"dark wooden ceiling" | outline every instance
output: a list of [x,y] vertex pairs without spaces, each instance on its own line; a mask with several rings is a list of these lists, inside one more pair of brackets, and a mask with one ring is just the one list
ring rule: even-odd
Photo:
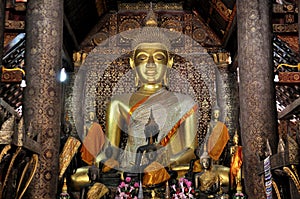
[[[118,12],[120,2],[123,4],[137,3],[141,2],[148,3],[152,2],[152,4],[163,3],[169,4],[174,3],[182,4],[183,9],[187,12],[191,12],[198,16],[200,20],[207,24],[211,29],[219,38],[222,42],[223,47],[227,47],[228,42],[235,30],[236,0],[187,0],[183,1],[169,0],[153,1],[126,0],[122,1],[112,0],[88,0],[84,1],[78,0],[64,0],[64,7],[65,15],[64,19],[65,25],[64,30],[65,37],[68,44],[68,49],[75,49],[79,50],[81,43],[101,18],[107,14],[113,12]],[[232,48],[232,44],[228,48],[231,50],[237,50]]]

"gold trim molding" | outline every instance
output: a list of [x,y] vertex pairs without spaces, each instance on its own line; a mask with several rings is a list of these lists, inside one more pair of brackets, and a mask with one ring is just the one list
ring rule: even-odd
[[211,53],[212,56],[215,63],[216,64],[219,66],[223,65],[228,66],[226,65],[231,64],[231,57],[229,52],[218,52],[214,53]]
[[[150,4],[149,3],[139,2],[137,3],[119,3],[118,6],[118,10],[121,11],[133,11],[131,10],[142,11],[147,10],[147,12],[150,8]],[[182,3],[167,3],[157,2],[159,3],[154,3],[152,4],[153,10],[183,10],[183,6]]]

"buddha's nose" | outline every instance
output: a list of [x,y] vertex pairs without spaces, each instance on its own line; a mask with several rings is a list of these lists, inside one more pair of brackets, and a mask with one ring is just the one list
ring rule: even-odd
[[150,56],[148,59],[148,61],[146,67],[152,68],[150,67],[156,67],[153,57],[154,56]]

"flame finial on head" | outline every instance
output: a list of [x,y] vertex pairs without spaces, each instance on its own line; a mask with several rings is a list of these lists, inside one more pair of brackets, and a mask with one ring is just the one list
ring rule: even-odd
[[147,15],[146,20],[146,26],[154,27],[158,27],[156,26],[158,25],[156,16],[153,10],[152,3],[151,1],[150,4],[150,10]]
[[168,34],[168,30],[161,28],[158,27],[157,17],[156,16],[152,8],[152,2],[150,5],[150,9],[145,19],[145,25],[144,27],[140,29],[138,33],[135,32],[137,30],[131,30],[133,31],[135,35],[132,42],[132,49],[136,49],[141,43],[160,43],[165,46],[166,50],[171,48],[171,42],[170,38],[171,38]]
[[207,147],[206,143],[204,143],[203,152],[200,158],[200,160],[210,158],[210,157],[207,151]]

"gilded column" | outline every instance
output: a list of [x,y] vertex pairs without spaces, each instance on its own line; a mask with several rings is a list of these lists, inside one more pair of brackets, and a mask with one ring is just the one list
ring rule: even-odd
[[263,178],[257,174],[257,167],[263,154],[268,138],[274,154],[277,143],[277,132],[276,123],[277,119],[275,97],[275,92],[273,80],[274,79],[272,61],[272,48],[271,27],[269,15],[272,1],[240,0],[237,3],[237,18],[238,40],[238,56],[239,76],[240,82],[239,86],[240,100],[240,118],[241,134],[244,158],[243,164],[244,170],[244,175],[245,191],[249,198],[265,198]]
[[62,63],[62,42],[63,36],[62,32],[63,26],[63,1],[59,0],[45,1],[47,0],[35,0],[33,1],[28,1],[26,24],[26,53],[25,57],[27,86],[24,95],[24,118],[27,126],[31,124],[34,131],[38,132],[38,140],[41,145],[41,153],[39,156],[39,166],[27,194],[27,198],[33,199],[38,198],[52,199],[56,198],[57,190],[58,168],[60,132],[61,102],[61,86],[58,80],[58,76]]

